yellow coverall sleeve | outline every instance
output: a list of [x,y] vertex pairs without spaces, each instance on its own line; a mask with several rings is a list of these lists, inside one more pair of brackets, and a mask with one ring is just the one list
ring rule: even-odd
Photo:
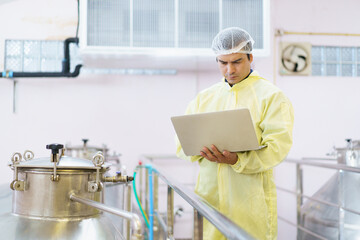
[[292,106],[289,100],[281,93],[273,95],[270,99],[263,100],[260,109],[262,109],[260,116],[262,116],[258,125],[262,132],[260,144],[267,146],[261,150],[242,152],[237,153],[238,159],[234,165],[231,165],[235,172],[239,173],[250,174],[262,172],[274,167],[284,160],[292,145],[292,131],[294,118],[294,114]]

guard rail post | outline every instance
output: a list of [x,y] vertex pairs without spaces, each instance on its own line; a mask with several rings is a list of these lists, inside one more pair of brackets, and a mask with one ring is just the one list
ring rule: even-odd
[[345,239],[344,236],[344,224],[345,213],[344,209],[345,205],[344,200],[344,183],[343,185],[344,177],[344,172],[343,170],[339,170],[338,173],[339,173],[338,184],[338,190],[339,188],[338,195],[338,201],[339,207],[338,212],[339,210],[338,217],[339,215],[338,234],[338,239],[341,240]]
[[[297,163],[296,164],[296,185],[297,203],[297,224],[301,226],[303,225],[303,219],[301,209],[301,207],[303,203],[303,170],[301,165]],[[300,236],[300,229],[297,229],[297,235]]]
[[196,240],[202,240],[203,238],[203,217],[194,207],[194,228],[193,239]]
[[168,185],[167,196],[167,238],[168,238],[172,239],[174,235],[174,190],[169,186]]

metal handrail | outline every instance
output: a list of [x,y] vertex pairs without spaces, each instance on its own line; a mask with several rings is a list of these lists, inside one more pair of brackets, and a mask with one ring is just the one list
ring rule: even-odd
[[[356,167],[352,167],[342,164],[335,164],[319,163],[313,162],[315,161],[307,160],[303,159],[303,160],[290,159],[286,159],[285,162],[289,162],[296,163],[302,165],[314,166],[338,170],[342,170],[352,172],[360,173],[360,169]],[[305,158],[308,159],[312,159],[310,158]],[[316,160],[315,158],[314,160]]]
[[292,225],[296,226],[298,230],[306,232],[314,236],[322,239],[323,237],[316,236],[317,234],[305,228],[299,224],[302,220],[301,207],[303,203],[302,198],[306,198],[328,205],[338,208],[339,212],[339,222],[338,226],[339,230],[339,239],[343,239],[344,233],[345,224],[344,219],[344,211],[346,211],[359,215],[360,212],[350,209],[346,208],[343,203],[344,203],[343,198],[339,199],[340,204],[336,204],[305,195],[303,193],[303,180],[302,165],[331,169],[337,170],[339,173],[339,192],[342,184],[342,176],[344,171],[356,173],[360,173],[360,168],[348,166],[344,164],[335,163],[324,163],[314,162],[314,160],[329,160],[331,159],[308,158],[304,158],[300,160],[294,159],[286,159],[285,162],[296,163],[296,191],[291,191],[277,186],[277,189],[289,193],[296,194],[297,198],[297,218],[298,224],[295,224],[279,216],[278,218]]
[[191,205],[200,215],[204,217],[218,229],[223,235],[229,239],[233,240],[254,239],[251,235],[218,211],[203,199],[192,191],[185,187],[180,183],[168,176],[164,172],[161,168],[152,162],[153,157],[141,156],[140,161],[147,162],[151,161],[151,165],[155,173],[172,189],[181,197]]
[[337,160],[336,158],[326,157],[310,157],[312,158],[308,157],[304,157],[301,159],[306,160],[313,160],[328,161],[337,161]]
[[[308,196],[304,194],[299,194],[301,196],[308,199],[324,204],[330,206],[338,208],[340,208],[340,207],[346,211],[359,215],[360,215],[360,212],[358,211],[343,207],[341,205],[337,204],[331,202],[318,199],[314,197]],[[276,188],[281,191],[289,193],[295,195],[299,195],[295,191],[291,191],[287,189],[280,187],[277,186]]]

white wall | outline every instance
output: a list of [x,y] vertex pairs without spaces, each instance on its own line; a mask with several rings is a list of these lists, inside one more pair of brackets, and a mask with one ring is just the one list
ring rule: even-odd
[[[356,104],[360,99],[358,92],[360,88],[360,77],[314,77],[308,76],[286,77],[276,74],[276,83],[287,95],[292,101],[295,111],[294,144],[289,156],[294,158],[309,157],[326,157],[326,153],[331,152],[334,145],[338,147],[345,146],[345,138],[360,139],[359,127],[360,111]],[[301,2],[292,0],[273,0],[272,5],[272,12],[271,16],[273,29],[282,29],[287,31],[300,32],[358,33],[360,33],[358,10],[360,6],[360,2],[355,0],[348,0],[339,2],[334,0],[326,0],[316,1],[306,0]],[[277,43],[281,41],[309,42],[314,45],[337,46],[359,46],[360,37],[322,36],[305,35],[287,35],[274,39]],[[305,167],[304,172],[304,193],[311,196],[335,172],[312,167]],[[294,195],[278,191],[278,214],[296,223],[296,200]],[[276,179],[278,185],[291,190],[295,190],[295,166],[289,163],[285,163],[276,168]],[[279,220],[279,239],[296,239],[296,229],[283,221]],[[273,63],[269,58],[264,62]]]
[[[9,183],[12,179],[12,173],[6,165],[14,151],[22,152],[27,149],[33,150],[37,156],[47,156],[46,144],[54,142],[80,144],[81,138],[89,138],[93,145],[107,144],[110,149],[121,153],[123,162],[131,169],[136,163],[140,154],[174,154],[173,130],[169,118],[183,113],[187,104],[198,91],[218,81],[220,77],[215,62],[201,67],[199,71],[181,70],[176,75],[150,76],[108,75],[104,76],[83,74],[73,79],[64,78],[48,79],[18,79],[16,103],[17,113],[12,113],[12,81],[0,77],[0,183]],[[288,96],[292,101],[295,111],[294,144],[289,157],[300,158],[306,156],[323,156],[330,151],[333,145],[342,146],[345,138],[359,139],[359,122],[360,110],[357,106],[360,96],[357,92],[360,87],[360,78],[341,77],[317,77],[307,76],[297,77],[274,75],[274,52],[278,55],[276,43],[271,56],[264,58],[255,58],[254,68],[266,78],[276,83]],[[0,1],[0,23],[2,31],[0,37],[0,69],[3,69],[4,39],[56,39],[61,40],[75,35],[76,23],[76,1],[32,0]],[[337,1],[333,0],[303,1],[287,0],[272,0],[271,5],[271,34],[276,29],[281,28],[288,31],[350,33],[360,33],[358,13],[360,1],[354,0]],[[291,35],[286,35],[280,38],[272,39],[270,46],[274,46],[273,41],[306,41],[316,45],[359,46],[359,37],[346,37]],[[278,185],[294,189],[294,181],[293,166],[286,163],[276,169],[276,177]],[[295,221],[295,211],[294,198],[279,192],[279,214]],[[293,239],[295,231],[292,227],[279,221],[279,239]],[[328,175],[325,173],[320,176],[325,182]],[[309,192],[315,191],[316,187],[307,187]],[[309,176],[310,182],[319,179]],[[178,65],[189,64],[179,60]]]
[[[100,146],[104,143],[112,150],[122,154],[122,160],[131,168],[136,165],[138,157],[142,154],[174,154],[174,133],[170,120],[170,116],[183,114],[187,104],[195,95],[199,88],[198,84],[201,77],[197,74],[186,72],[180,72],[175,75],[148,76],[144,75],[92,75],[82,74],[77,78],[29,78],[17,79],[16,104],[16,113],[13,113],[13,82],[7,79],[0,78],[0,102],[1,122],[0,154],[2,165],[0,169],[0,183],[11,181],[11,171],[6,165],[14,151],[22,152],[27,149],[33,150],[36,156],[48,155],[45,145],[52,142],[79,144],[82,138],[90,138],[89,144]],[[76,23],[76,0],[58,1],[23,1],[19,0],[6,3],[0,5],[1,12],[10,12],[0,16],[3,32],[0,38],[0,67],[3,68],[4,39],[57,39],[61,40],[75,35]]]

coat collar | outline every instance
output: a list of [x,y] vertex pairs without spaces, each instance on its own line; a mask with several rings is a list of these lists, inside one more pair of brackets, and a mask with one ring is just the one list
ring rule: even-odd
[[225,76],[222,80],[224,86],[230,91],[232,90],[233,91],[239,90],[251,84],[261,78],[258,73],[257,71],[252,71],[250,75],[246,78],[238,83],[235,84],[231,87],[227,82],[225,78]]

